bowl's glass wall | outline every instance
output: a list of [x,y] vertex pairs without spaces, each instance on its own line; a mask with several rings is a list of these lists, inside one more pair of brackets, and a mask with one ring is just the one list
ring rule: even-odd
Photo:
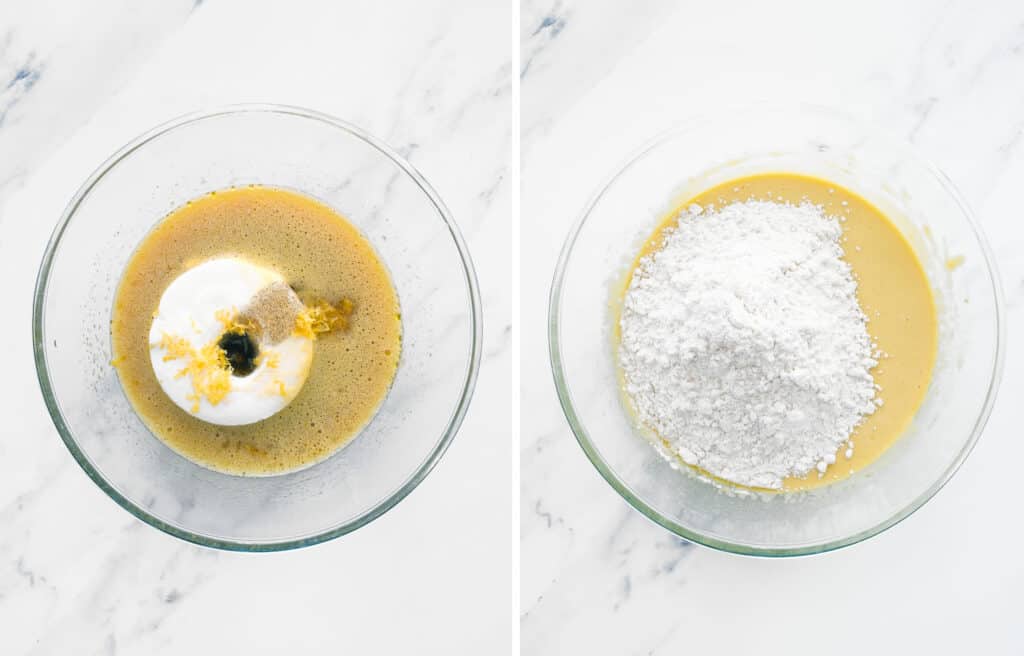
[[[729,115],[665,136],[627,165],[598,196],[563,255],[561,281],[556,278],[552,310],[553,363],[564,406],[577,435],[604,475],[638,508],[675,532],[713,546],[744,552],[785,554],[815,551],[849,543],[894,523],[924,502],[966,456],[989,411],[998,376],[1000,320],[999,293],[985,247],[961,204],[939,174],[897,144],[867,134],[856,124],[826,112],[764,111]],[[633,257],[665,213],[690,193],[741,175],[769,171],[801,172],[831,179],[861,194],[884,209],[912,241],[927,270],[938,302],[941,326],[938,362],[928,396],[908,433],[876,463],[847,480],[813,492],[768,499],[731,497],[669,465],[640,435],[621,403],[612,355],[611,302]],[[951,271],[946,262],[957,255],[964,260]]]
[[[72,442],[103,481],[156,521],[201,541],[253,545],[308,539],[358,523],[392,498],[442,451],[456,425],[471,385],[478,326],[470,265],[443,213],[419,183],[381,150],[346,128],[311,117],[279,111],[242,111],[210,115],[184,123],[147,141],[109,168],[84,196],[71,217],[53,255],[43,301],[42,327],[46,374]],[[400,366],[392,390],[374,419],[355,440],[328,460],[302,471],[275,477],[234,477],[205,469],[176,454],[151,435],[132,410],[110,365],[109,320],[114,293],[127,259],[147,232],[173,209],[208,191],[254,183],[288,188],[319,198],[343,214],[369,238],[390,270],[400,298],[404,336]]]

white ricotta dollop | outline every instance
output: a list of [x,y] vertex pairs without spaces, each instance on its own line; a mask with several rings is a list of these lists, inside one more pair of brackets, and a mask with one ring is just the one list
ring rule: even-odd
[[225,332],[225,317],[233,316],[246,307],[259,290],[284,279],[276,272],[237,258],[216,258],[194,266],[177,277],[163,293],[149,333],[151,363],[161,388],[175,404],[203,421],[219,425],[245,425],[263,420],[282,410],[300,391],[309,373],[313,352],[313,339],[294,334],[274,344],[259,341],[257,367],[247,376],[229,375],[230,388],[224,396],[213,403],[205,395],[196,393],[192,374],[187,371],[190,355],[181,355],[179,347],[172,352],[167,349],[169,340],[184,339],[195,353],[219,341]]

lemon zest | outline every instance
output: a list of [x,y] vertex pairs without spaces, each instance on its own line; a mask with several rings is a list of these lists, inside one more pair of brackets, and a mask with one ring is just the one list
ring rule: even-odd
[[185,360],[185,366],[175,374],[175,379],[190,376],[193,392],[185,398],[193,403],[191,410],[194,414],[199,411],[201,399],[205,397],[210,404],[215,406],[231,392],[231,368],[224,351],[215,340],[197,351],[187,340],[179,336],[164,333],[156,346],[166,351],[162,361]]
[[318,334],[347,329],[349,325],[349,319],[354,309],[354,304],[350,299],[344,298],[335,306],[324,301],[320,301],[311,306],[306,306],[303,311],[298,314],[296,318],[295,332],[300,336],[315,340]]
[[251,321],[245,320],[240,320],[238,309],[233,307],[229,310],[223,309],[216,311],[215,317],[221,324],[225,333],[231,333],[241,335],[253,330],[254,327]]
[[276,352],[268,352],[264,351],[257,356],[254,362],[257,366],[265,365],[268,369],[276,369],[280,362],[280,354]]
[[155,345],[166,352],[162,359],[165,362],[190,357],[195,352],[189,341],[182,337],[163,333],[161,340]]

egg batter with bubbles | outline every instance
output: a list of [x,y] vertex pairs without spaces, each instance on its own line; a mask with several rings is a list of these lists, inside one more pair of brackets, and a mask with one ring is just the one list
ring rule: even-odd
[[401,346],[401,319],[397,294],[387,271],[371,244],[353,225],[321,202],[294,192],[269,187],[251,186],[212,192],[172,212],[146,236],[128,262],[116,294],[111,325],[113,362],[124,390],[135,411],[152,432],[176,452],[205,467],[236,475],[271,475],[296,470],[320,461],[348,443],[372,418],[383,401],[397,372]]

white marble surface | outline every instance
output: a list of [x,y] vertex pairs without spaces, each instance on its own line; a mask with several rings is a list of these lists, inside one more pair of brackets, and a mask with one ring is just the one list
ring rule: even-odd
[[[341,653],[513,653],[516,638],[515,415],[518,347],[516,298],[514,128],[515,67],[512,61],[514,8],[509,2],[287,2],[228,0],[107,1],[87,3],[17,0],[0,4],[0,274],[5,302],[0,337],[6,362],[0,390],[0,654]],[[401,504],[368,527],[322,546],[280,554],[249,555],[215,552],[180,542],[129,517],[85,477],[56,435],[36,385],[29,335],[32,284],[46,242],[66,202],[93,168],[124,143],[153,125],[194,109],[237,102],[275,102],[306,106],[348,119],[398,147],[433,184],[459,221],[476,262],[485,308],[485,353],[475,399],[460,433],[435,471]]]
[[[1024,318],[1024,227],[1024,4],[1008,0],[981,3],[868,0],[852,3],[805,0],[696,2],[644,1],[524,0],[522,12],[522,356],[521,637],[523,654],[660,654],[687,653],[756,654],[962,653],[968,651],[1004,654],[1024,652],[1024,625],[1020,620],[1024,564],[1017,551],[1024,532],[1018,517],[1024,444],[1018,439],[1024,420],[1024,360],[1016,343]],[[547,361],[546,302],[553,267],[565,233],[599,183],[642,142],[686,115],[750,100],[809,102],[840,107],[907,137],[949,174],[977,213],[997,254],[1008,301],[1010,345],[1000,399],[977,448],[951,483],[909,520],[865,543],[825,556],[779,561],[742,558],[688,545],[640,517],[599,477],[574,440],[558,406]]]

